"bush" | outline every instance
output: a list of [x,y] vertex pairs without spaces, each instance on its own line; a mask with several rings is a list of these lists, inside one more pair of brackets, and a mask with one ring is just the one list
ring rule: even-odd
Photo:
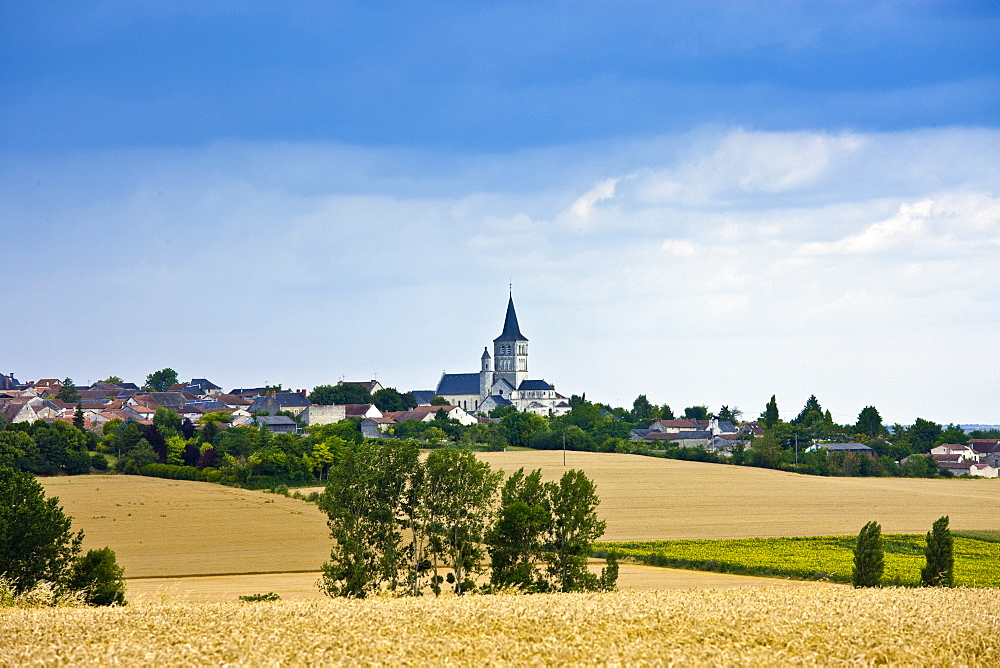
[[87,603],[95,606],[125,605],[124,569],[117,563],[115,552],[108,547],[91,550],[75,562],[69,580],[69,588],[82,592]]
[[109,468],[109,463],[107,458],[102,453],[95,453],[90,456],[91,463],[91,467],[99,471],[107,471]]
[[954,574],[953,539],[948,527],[949,517],[944,515],[932,524],[932,531],[927,533],[925,553],[926,565],[921,572],[921,586],[953,587],[954,582]]
[[272,602],[280,600],[281,597],[277,594],[273,592],[268,592],[268,593],[239,596],[239,600],[246,602]]
[[873,521],[866,524],[860,531],[854,551],[854,566],[852,578],[852,583],[855,588],[866,587],[878,587],[884,572],[884,545],[881,533],[881,526]]

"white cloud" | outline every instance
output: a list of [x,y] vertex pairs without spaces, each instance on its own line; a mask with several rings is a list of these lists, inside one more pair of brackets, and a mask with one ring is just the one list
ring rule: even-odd
[[[47,291],[58,285],[81,285],[81,299],[61,300],[59,310],[39,311],[37,272],[8,272],[0,306],[12,321],[30,322],[37,331],[59,332],[73,322],[73,342],[57,346],[25,336],[10,344],[8,368],[24,376],[70,375],[81,380],[116,373],[138,377],[167,364],[232,386],[268,381],[303,387],[371,373],[400,388],[431,387],[442,370],[475,370],[482,347],[498,333],[510,279],[525,333],[533,340],[533,373],[592,398],[625,405],[641,392],[673,406],[732,403],[753,414],[775,393],[789,412],[813,392],[836,413],[852,414],[873,403],[891,420],[1000,421],[993,402],[975,388],[1000,382],[999,324],[992,315],[1000,308],[1000,132],[949,129],[887,135],[700,131],[681,139],[481,158],[452,165],[449,158],[325,146],[214,145],[201,150],[119,153],[23,165],[18,158],[0,156],[0,218],[8,254],[29,264],[45,257]],[[122,341],[142,342],[102,356],[111,330]],[[613,151],[616,168],[601,171],[601,157]]]

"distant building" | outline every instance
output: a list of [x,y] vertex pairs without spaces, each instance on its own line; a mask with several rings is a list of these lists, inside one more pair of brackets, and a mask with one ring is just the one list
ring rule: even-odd
[[485,413],[506,401],[515,406],[519,410],[545,415],[560,415],[569,411],[571,407],[565,397],[556,392],[554,386],[543,380],[533,380],[528,378],[528,339],[521,333],[511,295],[508,304],[502,332],[493,342],[493,356],[485,347],[481,359],[481,367],[478,373],[443,374],[436,389],[436,395],[444,398],[451,405],[457,406],[469,412]]

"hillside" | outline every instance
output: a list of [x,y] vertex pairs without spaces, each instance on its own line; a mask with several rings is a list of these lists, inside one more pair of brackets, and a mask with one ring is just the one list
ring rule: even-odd
[[[567,466],[581,468],[596,481],[602,504],[599,511],[609,524],[604,539],[614,541],[689,538],[726,538],[852,534],[871,518],[880,521],[885,533],[924,533],[938,516],[950,514],[953,529],[998,529],[993,509],[1000,506],[1000,480],[934,480],[863,478],[822,478],[758,469],[624,455],[569,452]],[[129,476],[82,476],[40,479],[48,494],[59,496],[65,510],[86,533],[86,547],[113,546],[130,578],[187,575],[316,571],[329,555],[329,541],[325,518],[315,505],[271,494],[202,483]],[[562,452],[526,451],[482,454],[484,460],[510,473],[521,467],[542,468],[547,479],[562,474]]]

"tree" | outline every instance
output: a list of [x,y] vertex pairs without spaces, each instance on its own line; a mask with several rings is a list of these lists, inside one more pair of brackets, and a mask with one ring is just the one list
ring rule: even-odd
[[717,417],[719,421],[726,421],[734,423],[737,423],[742,415],[742,411],[737,408],[730,409],[727,405],[723,405],[720,409],[719,413]]
[[707,420],[710,416],[708,406],[704,405],[686,407],[684,410],[684,418],[688,419],[703,420]]
[[331,469],[326,489],[320,496],[319,506],[326,514],[334,543],[329,561],[323,565],[321,588],[327,595],[363,599],[386,585],[392,591],[401,583],[400,573],[406,567],[406,553],[401,544],[401,526],[405,516],[405,503],[411,495],[409,489],[419,464],[419,447],[413,442],[390,442],[383,440],[371,440],[356,444],[346,450],[337,466]]
[[866,406],[859,414],[855,428],[857,432],[866,436],[871,439],[878,437],[883,433],[884,429],[881,416],[874,406]]
[[921,453],[928,453],[936,443],[938,438],[942,433],[942,428],[939,424],[917,417],[913,425],[906,430],[906,432],[914,452]]
[[561,592],[598,590],[604,583],[605,589],[614,585],[608,582],[608,573],[601,579],[589,571],[587,563],[592,543],[603,534],[606,528],[606,522],[597,518],[596,509],[600,501],[596,494],[596,485],[580,470],[568,470],[558,482],[546,483],[546,507],[551,517],[551,525],[548,532],[545,559],[553,588]]
[[124,383],[123,379],[117,376],[113,375],[108,377],[108,378],[98,382],[109,383]]
[[921,571],[921,586],[953,587],[954,582],[954,574],[953,540],[949,528],[949,516],[944,516],[933,522],[932,531],[927,533],[925,552],[926,565]]
[[40,580],[59,584],[64,583],[80,550],[84,532],[71,533],[71,519],[63,513],[56,497],[46,499],[42,487],[31,474],[15,471],[8,467],[0,467],[0,573],[10,580],[15,591],[19,593],[32,589]]
[[776,401],[776,395],[772,395],[771,399],[766,406],[764,411],[760,416],[759,420],[766,429],[771,429],[777,424],[780,418],[778,408]]
[[424,498],[430,520],[429,531],[432,537],[432,553],[450,567],[449,579],[455,593],[462,594],[473,589],[474,584],[469,576],[480,570],[483,555],[482,544],[493,513],[493,501],[502,473],[492,471],[488,463],[478,460],[472,451],[463,448],[447,447],[429,453],[425,464],[426,472]]
[[884,545],[880,526],[877,522],[871,521],[865,525],[860,531],[854,551],[854,565],[852,583],[855,588],[866,587],[878,587],[884,572]]
[[171,409],[162,406],[158,406],[154,415],[153,423],[163,438],[166,439],[172,436],[179,436],[181,429],[181,419],[177,412]]
[[636,422],[648,422],[653,419],[654,407],[649,401],[645,394],[641,394],[634,400],[631,414],[632,420]]
[[947,443],[964,445],[968,444],[970,437],[959,424],[948,424],[943,430],[936,440],[935,444],[939,445]]
[[792,424],[801,425],[811,425],[819,421],[824,420],[823,410],[815,395],[810,395],[800,413],[792,420]]
[[522,467],[504,483],[501,494],[501,507],[496,522],[487,535],[487,543],[491,561],[491,584],[495,587],[516,587],[526,591],[543,591],[547,589],[547,584],[537,567],[545,555],[545,536],[551,525],[551,516],[546,505],[546,490],[541,480],[541,470],[537,469],[526,477]]
[[525,412],[513,412],[503,417],[500,423],[504,436],[510,445],[516,447],[527,447],[531,442],[533,437],[540,432],[545,431],[548,427],[544,418],[533,413]]
[[74,381],[68,377],[63,380],[62,386],[56,396],[56,398],[67,403],[75,403],[81,401],[81,396],[76,390]]
[[176,371],[168,367],[151,373],[147,376],[145,386],[152,391],[161,392],[167,391],[172,386],[178,383],[178,376]]
[[75,410],[73,420],[73,424],[77,429],[84,430],[85,426],[85,417],[80,403],[78,403]]
[[317,405],[339,405],[372,403],[372,398],[369,392],[360,385],[352,383],[339,383],[335,385],[323,385],[314,387],[312,391],[307,397],[310,402]]
[[115,552],[108,547],[100,549],[92,549],[74,563],[68,581],[71,590],[84,592],[86,602],[92,606],[126,605],[125,594],[124,569],[117,563]]
[[450,405],[447,399],[441,396],[434,396],[430,401],[430,405],[435,406],[441,406]]
[[411,410],[417,406],[417,401],[410,392],[404,394],[399,392],[394,388],[385,388],[375,392],[372,396],[372,401],[380,411],[386,412]]

